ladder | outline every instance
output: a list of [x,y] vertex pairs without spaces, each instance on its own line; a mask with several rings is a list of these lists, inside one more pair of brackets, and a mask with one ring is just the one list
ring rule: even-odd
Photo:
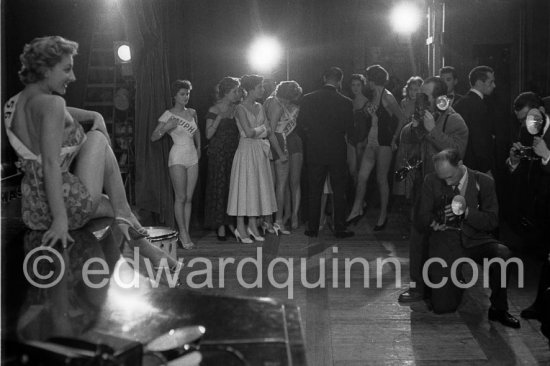
[[[111,141],[111,145],[117,158],[127,194],[128,201],[132,204],[134,200],[134,160],[134,109],[133,105],[134,81],[132,77],[123,76],[120,64],[115,64],[115,57],[114,42],[124,39],[124,32],[121,26],[122,22],[118,13],[106,9],[97,15],[91,35],[90,48],[84,101],[83,105],[85,109],[97,111],[103,115]],[[130,100],[126,105],[126,109],[120,110],[120,103],[115,103],[116,99],[122,95]]]

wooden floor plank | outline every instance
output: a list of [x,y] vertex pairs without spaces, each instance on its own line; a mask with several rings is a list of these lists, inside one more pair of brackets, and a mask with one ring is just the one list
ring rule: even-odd
[[[206,288],[199,291],[244,296],[267,296],[289,301],[287,288],[279,288],[268,280],[267,271],[269,262],[278,258],[292,261],[292,301],[300,306],[310,365],[350,365],[513,365],[550,364],[550,351],[546,339],[540,334],[538,322],[522,320],[522,329],[515,330],[488,321],[489,290],[482,288],[480,282],[466,292],[458,312],[452,314],[434,315],[422,304],[410,306],[399,304],[397,298],[401,290],[398,279],[403,287],[409,282],[408,223],[404,216],[392,215],[385,231],[376,233],[371,230],[376,215],[370,214],[353,229],[357,235],[350,239],[336,240],[327,229],[314,239],[304,236],[302,227],[291,234],[278,237],[268,234],[266,242],[243,245],[230,238],[227,242],[218,242],[213,232],[192,233],[198,248],[191,251],[178,250],[188,260],[199,257],[211,259],[214,279],[220,275],[219,258],[234,257],[236,262],[245,258],[257,258],[257,249],[261,248],[262,279],[260,288],[244,289],[237,280],[235,266],[225,268],[225,288]],[[510,282],[509,296],[510,312],[515,316],[533,301],[538,279],[537,263],[526,263],[525,288],[517,288],[517,278]],[[274,269],[274,279],[282,283],[289,278],[287,266],[277,265]],[[345,260],[359,258],[368,263],[368,280],[366,285],[364,267],[357,263],[346,270]],[[243,279],[252,282],[258,274],[254,266],[248,264],[243,267]],[[310,283],[324,278],[324,288],[306,289],[302,282],[302,274]],[[394,260],[400,262],[401,274],[391,265],[385,265],[378,273],[377,262],[381,260]],[[377,287],[377,273],[382,276],[381,286]],[[346,289],[346,274],[350,279]]]

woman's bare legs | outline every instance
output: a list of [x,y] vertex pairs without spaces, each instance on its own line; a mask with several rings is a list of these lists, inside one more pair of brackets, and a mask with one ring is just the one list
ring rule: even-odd
[[184,208],[185,222],[188,234],[190,230],[190,224],[192,209],[192,201],[195,187],[198,179],[199,171],[199,165],[195,164],[187,169],[187,186],[186,199]]
[[371,172],[375,165],[376,159],[376,155],[375,148],[369,148],[371,147],[365,149],[361,163],[358,175],[356,190],[353,207],[346,221],[348,221],[359,215],[363,214],[363,202],[366,191],[367,182]]
[[187,229],[185,214],[185,207],[187,200],[187,191],[188,179],[187,168],[182,165],[173,165],[169,167],[170,175],[175,195],[174,208],[174,213],[179,232],[179,236],[183,246],[192,242]]
[[244,216],[238,216],[237,219],[237,231],[241,238],[248,238],[248,233],[246,229],[245,223]]
[[[116,158],[104,135],[98,131],[90,131],[87,135],[87,140],[82,147],[77,157],[75,173],[86,187],[91,195],[95,208],[94,217],[122,217],[139,226],[139,223],[132,213],[126,197],[124,186]],[[154,246],[145,238],[133,240],[128,244],[139,248],[141,255],[150,259],[156,267],[162,258],[167,258],[170,268],[176,264],[176,260],[168,256],[160,249]],[[128,233],[121,230],[123,235],[128,238]],[[102,194],[103,188],[108,196]]]
[[298,228],[299,224],[298,217],[298,213],[300,208],[301,200],[301,188],[300,183],[301,177],[301,173],[303,161],[303,154],[301,153],[290,154],[289,160],[290,164],[289,174],[292,208],[291,226],[293,230],[294,229]]
[[289,161],[282,162],[278,160],[274,162],[276,174],[276,180],[275,187],[276,201],[278,209],[275,215],[275,222],[282,227],[284,223],[283,222],[283,218],[285,198],[285,193],[288,181],[289,173]]
[[[130,219],[131,210],[127,201],[125,189],[117,162],[113,152],[109,145],[106,137],[99,131],[90,131],[87,135],[87,139],[77,156],[75,175],[79,177],[81,181],[86,187],[91,195],[95,207],[99,214],[110,213],[110,216],[121,216]],[[101,194],[104,188],[109,200]]]
[[359,161],[357,160],[357,156],[356,147],[350,143],[348,141],[347,146],[347,161],[348,169],[355,183],[357,182],[357,166]]
[[380,200],[381,208],[378,220],[377,225],[383,225],[387,217],[387,211],[389,196],[389,190],[388,175],[392,158],[393,153],[391,147],[387,146],[380,146],[376,157],[377,175],[377,181],[380,194]]
[[[248,217],[248,227],[254,235],[259,237],[260,235],[257,224],[257,218],[252,216],[250,217]],[[245,231],[245,232],[248,238],[248,231]]]

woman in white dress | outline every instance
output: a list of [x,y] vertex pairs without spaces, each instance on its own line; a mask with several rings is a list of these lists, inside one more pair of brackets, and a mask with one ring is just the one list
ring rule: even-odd
[[[241,86],[246,92],[246,97],[236,108],[236,115],[237,125],[241,136],[237,150],[234,157],[231,174],[227,214],[231,216],[237,216],[237,228],[235,232],[236,238],[244,243],[253,243],[249,236],[253,236],[256,241],[265,241],[258,232],[257,221],[257,216],[269,216],[277,211],[273,180],[269,160],[270,144],[266,138],[270,132],[267,119],[262,105],[255,101],[263,96],[264,89],[262,84],[263,78],[256,75],[246,75],[241,78]],[[245,226],[244,217],[248,217],[248,227]]]

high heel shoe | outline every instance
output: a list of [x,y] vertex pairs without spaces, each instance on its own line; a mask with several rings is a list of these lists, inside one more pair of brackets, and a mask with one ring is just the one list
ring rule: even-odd
[[247,230],[249,235],[253,237],[254,239],[254,240],[262,242],[265,241],[265,238],[261,236],[256,236],[248,226]]
[[347,221],[346,219],[346,224],[355,226],[360,220],[363,217],[364,213],[365,212],[362,212],[350,218],[348,217]]
[[120,245],[122,251],[125,244],[129,244],[130,240],[131,241],[139,240],[148,237],[137,231],[130,221],[122,217],[118,217],[114,219],[114,223],[118,226],[121,231],[123,235],[123,240]]
[[227,239],[225,228],[224,226],[224,235],[220,235],[219,232],[219,227],[218,230],[217,229],[216,234],[218,241],[226,241]]
[[283,225],[282,227],[279,223],[275,223],[273,226],[275,233],[278,237],[279,232],[282,234],[287,235],[291,234],[291,232],[285,229]]
[[130,221],[129,219],[122,217],[115,217],[115,218],[114,222],[118,225],[122,224],[123,225],[127,226],[128,228],[132,228],[132,232],[141,236],[142,237],[148,237],[148,231],[144,228],[141,226],[137,226]]
[[275,231],[272,224],[271,224],[267,222],[263,221],[261,225],[261,226],[264,236],[266,235],[266,232],[273,234],[275,233]]
[[239,233],[238,229],[235,229],[234,233],[235,237],[237,240],[237,242],[240,242],[244,244],[252,244],[253,242],[253,240],[248,237],[241,237],[240,233]]
[[386,218],[383,223],[384,224],[379,225],[375,225],[373,229],[373,231],[381,231],[385,229],[383,228],[385,228],[388,221],[388,220],[387,216]]
[[184,249],[189,250],[194,249],[196,245],[192,242],[184,243],[180,238],[180,242],[183,248]]

